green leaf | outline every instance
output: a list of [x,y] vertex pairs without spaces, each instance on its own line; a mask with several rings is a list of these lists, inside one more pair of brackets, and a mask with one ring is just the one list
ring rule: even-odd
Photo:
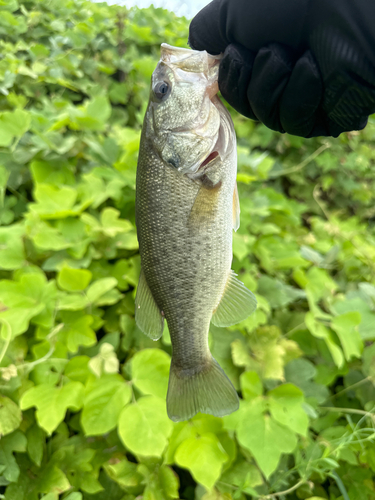
[[106,373],[117,373],[119,369],[119,361],[114,350],[114,346],[110,344],[105,342],[101,344],[98,355],[91,358],[88,365],[91,371],[98,377],[102,376],[103,371]]
[[60,468],[51,461],[43,470],[38,482],[38,487],[41,492],[45,493],[49,493],[60,494],[68,490],[71,486],[66,476]]
[[274,279],[268,276],[262,276],[258,282],[258,288],[257,292],[265,297],[271,305],[273,307],[282,307],[287,305],[299,299],[302,299],[306,297],[305,292],[296,288],[287,285],[280,280]]
[[240,458],[232,467],[224,472],[220,479],[222,482],[231,484],[235,486],[239,487],[246,492],[247,487],[253,488],[263,484],[262,476],[258,468],[253,464],[246,461]]
[[66,186],[62,187],[58,187],[47,184],[37,184],[34,191],[34,196],[36,203],[29,204],[29,209],[44,219],[59,219],[79,213],[79,209],[73,211],[73,208],[77,198],[77,192],[75,189]]
[[361,314],[358,312],[348,312],[348,313],[337,316],[332,320],[332,328],[337,334],[340,339],[345,356],[348,361],[353,357],[360,358],[363,348],[363,342],[357,327],[361,322]]
[[32,240],[36,247],[43,250],[54,250],[56,251],[70,247],[71,245],[61,234],[57,228],[53,227],[47,222],[41,220],[34,225],[32,232],[30,236]]
[[65,341],[69,351],[75,353],[80,346],[93,346],[96,342],[96,338],[95,331],[90,327],[93,323],[93,317],[89,315],[83,315],[65,312],[67,313],[62,313],[62,318],[64,325],[64,327],[61,332],[60,337]]
[[44,445],[45,445],[45,434],[43,430],[36,424],[32,425],[27,431],[27,451],[32,461],[39,467],[40,467],[42,461]]
[[105,126],[106,123],[111,113],[111,108],[110,104],[108,100],[105,96],[98,96],[87,102],[86,105],[81,107],[81,109],[73,113],[73,119],[82,130],[102,130]]
[[[23,237],[25,231],[23,227],[19,225],[14,225],[7,227],[0,227],[0,269],[10,270],[14,270],[22,268],[26,260]],[[1,207],[1,196],[0,198],[0,209]]]
[[[363,341],[370,340],[375,340],[375,335],[373,326],[375,321],[375,314],[373,310],[373,306],[368,304],[358,297],[354,297],[354,298],[342,300],[337,300],[331,307],[332,311],[337,315],[341,315],[350,312],[358,312],[361,316],[361,324],[357,327]],[[360,284],[359,287],[362,293],[366,292],[366,296],[369,297],[369,293],[375,294],[372,290],[371,285],[367,284]]]
[[13,138],[22,136],[30,127],[31,119],[29,112],[17,108],[14,112],[8,112],[8,111],[0,113],[0,146],[5,147],[10,145],[13,139]]
[[335,363],[337,367],[342,367],[344,363],[344,357],[342,352],[339,346],[335,342],[332,334],[327,327],[314,318],[314,316],[311,312],[307,312],[305,318],[305,323],[310,332],[316,337],[324,340],[330,352]]
[[108,207],[102,210],[100,219],[103,227],[103,231],[107,236],[112,237],[116,236],[118,234],[129,231],[133,228],[132,224],[128,221],[119,219],[120,212],[114,208]]
[[174,499],[178,498],[179,494],[179,482],[178,477],[172,469],[166,465],[162,465],[158,472],[158,477],[160,488],[164,494],[168,499]]
[[286,426],[293,431],[306,437],[308,428],[308,418],[301,405],[303,404],[304,400],[303,393],[299,388],[292,384],[284,384],[268,392],[267,396],[269,397],[269,407],[272,417],[279,423]]
[[43,500],[58,500],[58,493],[51,492],[53,493],[48,493],[48,494],[43,496],[42,499]]
[[304,267],[307,265],[307,261],[300,256],[300,253],[295,241],[284,241],[278,236],[269,235],[260,237],[254,246],[254,254],[260,259],[263,268],[270,272],[274,270],[279,270],[292,269],[296,267]]
[[86,295],[83,295],[75,293],[68,293],[60,291],[58,294],[58,299],[57,306],[59,310],[66,311],[78,311],[86,308],[89,304],[89,302]]
[[87,386],[85,392],[81,421],[82,426],[86,435],[99,435],[104,434],[116,427],[121,411],[126,404],[130,401],[132,392],[130,387],[120,375],[106,375]]
[[64,266],[60,271],[57,277],[57,282],[60,287],[65,290],[72,292],[81,291],[87,288],[90,282],[92,277],[92,273],[88,270],[84,269],[77,269],[71,268]]
[[90,371],[88,367],[89,360],[91,359],[87,356],[75,356],[68,362],[65,368],[64,373],[66,377],[73,381],[77,381],[83,383],[85,383],[87,379],[90,375]]
[[93,117],[100,121],[105,122],[107,121],[110,115],[111,111],[111,106],[107,98],[103,96],[99,96],[90,101],[86,109],[88,115]]
[[170,364],[170,357],[166,352],[159,349],[143,349],[135,354],[131,361],[132,376],[132,380],[134,384],[142,393],[165,398],[167,393]]
[[20,470],[16,460],[13,454],[15,452],[25,453],[26,449],[27,440],[23,433],[19,431],[14,432],[1,438],[0,441],[0,474],[2,474],[6,480],[12,482],[16,482],[20,474]]
[[83,448],[79,446],[74,446],[72,443],[67,446],[62,447],[57,451],[55,452],[53,458],[55,459],[51,462],[56,462],[65,474],[71,486],[75,488],[91,494],[97,493],[103,489],[97,478],[98,478],[98,470],[93,467],[93,461],[96,453],[94,449],[88,448]]
[[66,497],[65,498],[64,500],[82,500],[82,493],[76,492],[74,492],[72,493]]
[[255,242],[255,238],[247,234],[241,234],[236,231],[233,235],[233,253],[238,260],[242,261],[250,252],[251,245]]
[[112,480],[113,480],[121,486],[125,488],[134,487],[138,485],[143,481],[143,477],[137,470],[137,464],[130,462],[125,458],[124,459],[114,464],[108,463],[104,465],[104,469]]
[[247,371],[242,373],[240,377],[240,383],[243,396],[246,399],[251,399],[262,395],[263,387],[260,379],[258,374],[254,371]]
[[24,333],[27,329],[30,321],[33,317],[35,321],[42,311],[48,315],[43,317],[39,316],[43,323],[48,327],[52,318],[56,291],[54,282],[47,283],[45,276],[41,273],[30,272],[30,273],[21,275],[19,281],[4,280],[0,281],[0,299],[4,306],[0,310],[0,321],[5,320],[10,326],[12,333],[12,337]]
[[[165,454],[166,459],[166,463],[171,464],[175,462],[174,455],[179,445],[185,440],[191,437],[196,437],[199,433],[197,428],[188,422],[180,422],[174,425],[173,430],[168,443],[168,447]],[[207,433],[206,429],[203,433]]]
[[21,412],[18,406],[10,399],[6,397],[0,395],[0,437],[9,434],[19,427],[22,419]]
[[307,284],[306,289],[308,289],[315,302],[318,302],[322,298],[331,296],[338,286],[335,281],[331,278],[326,270],[320,269],[316,267],[312,267],[307,273],[306,277],[307,279]]
[[[317,371],[313,363],[305,359],[301,358],[290,361],[285,367],[285,377],[286,381],[292,383],[301,388],[306,399],[311,400],[313,405],[315,400],[318,403],[323,403],[327,398],[329,394],[328,388],[311,380],[317,375]],[[327,367],[332,377],[335,377],[332,368]]]
[[34,406],[37,408],[36,415],[39,425],[50,435],[63,420],[68,407],[77,412],[82,406],[83,394],[83,385],[78,382],[71,382],[61,387],[53,387],[47,384],[43,384],[33,387],[24,393],[21,399],[20,404],[21,409],[24,410]]
[[240,444],[252,453],[262,471],[267,479],[276,469],[282,453],[290,453],[295,449],[297,442],[295,433],[281,425],[268,415],[263,414],[264,406],[262,402],[258,400],[253,400],[253,402],[246,403],[241,406],[237,430],[237,437]]
[[102,296],[111,290],[117,285],[117,279],[110,277],[108,278],[103,278],[98,280],[91,284],[86,293],[87,298],[90,303],[94,303],[99,300]]
[[168,439],[171,434],[173,426],[167,415],[166,410],[165,401],[153,396],[139,398],[137,402],[127,406],[122,411],[119,420],[119,426],[118,428],[120,437],[125,446],[134,454],[142,456],[153,456],[160,457],[165,449]]
[[215,434],[207,433],[207,434],[186,439],[178,447],[175,453],[175,462],[180,466],[188,469],[196,481],[203,485],[208,489],[211,489],[220,476],[223,464],[228,460],[228,456],[220,444],[220,442]]

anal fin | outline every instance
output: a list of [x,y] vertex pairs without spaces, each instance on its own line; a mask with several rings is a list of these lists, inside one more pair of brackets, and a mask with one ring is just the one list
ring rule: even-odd
[[135,320],[137,325],[141,331],[153,340],[158,340],[162,335],[164,327],[164,319],[153,297],[145,277],[143,270],[141,270],[135,301]]
[[230,326],[240,322],[247,318],[251,313],[255,311],[257,304],[256,298],[251,291],[247,289],[245,285],[237,278],[235,273],[231,270],[229,274],[224,293],[218,306],[214,312],[211,321],[215,326],[222,327]]

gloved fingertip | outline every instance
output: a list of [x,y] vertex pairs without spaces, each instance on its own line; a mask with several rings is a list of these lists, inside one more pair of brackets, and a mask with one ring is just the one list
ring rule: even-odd
[[224,51],[228,43],[225,37],[225,29],[221,26],[220,17],[220,0],[214,0],[204,7],[192,20],[189,27],[188,45],[193,49],[201,51],[206,50],[209,54],[216,55]]
[[220,64],[219,73],[219,88],[225,100],[235,109],[241,114],[249,118],[257,120],[257,118],[253,111],[247,98],[247,90],[250,80],[255,54],[249,51],[238,44],[230,44],[226,49],[222,60]]
[[271,129],[282,133],[288,130],[281,124],[279,105],[293,67],[294,55],[294,51],[288,47],[275,43],[271,43],[261,48],[256,55],[254,62],[251,79],[247,91],[247,97],[252,109],[261,122]]
[[328,135],[328,131],[325,123],[324,114],[321,109],[323,90],[323,86],[320,74],[315,60],[310,51],[306,51],[297,61],[294,66],[286,86],[281,96],[279,104],[280,120],[283,127],[290,134],[302,137],[310,137],[314,130],[315,136],[318,129],[322,131],[322,135]]

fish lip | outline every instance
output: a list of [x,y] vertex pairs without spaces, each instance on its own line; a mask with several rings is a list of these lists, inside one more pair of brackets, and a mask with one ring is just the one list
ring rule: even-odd
[[205,50],[201,51],[189,48],[179,47],[172,46],[166,43],[162,43],[160,47],[161,51],[161,59],[168,60],[166,59],[172,58],[173,61],[173,56],[177,54],[181,55],[185,55],[188,57],[194,54],[207,54],[207,59],[208,57],[209,64],[214,65],[218,64],[221,60],[225,54],[222,53],[215,55],[209,53]]

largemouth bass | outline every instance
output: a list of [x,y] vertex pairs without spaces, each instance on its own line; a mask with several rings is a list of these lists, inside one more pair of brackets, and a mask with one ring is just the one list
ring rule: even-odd
[[222,416],[238,410],[239,402],[237,391],[209,351],[208,336],[210,322],[218,326],[229,326],[246,318],[256,308],[256,301],[252,293],[239,281],[231,270],[232,254],[232,230],[239,227],[239,204],[236,183],[237,158],[235,133],[230,115],[217,96],[219,58],[204,52],[172,47],[163,43],[161,47],[161,58],[153,74],[149,102],[143,125],[137,170],[136,193],[136,220],[141,260],[141,273],[137,291],[135,317],[138,327],[155,341],[161,337],[165,318],[168,324],[173,349],[167,398],[167,413],[173,421],[185,420],[200,412]]

